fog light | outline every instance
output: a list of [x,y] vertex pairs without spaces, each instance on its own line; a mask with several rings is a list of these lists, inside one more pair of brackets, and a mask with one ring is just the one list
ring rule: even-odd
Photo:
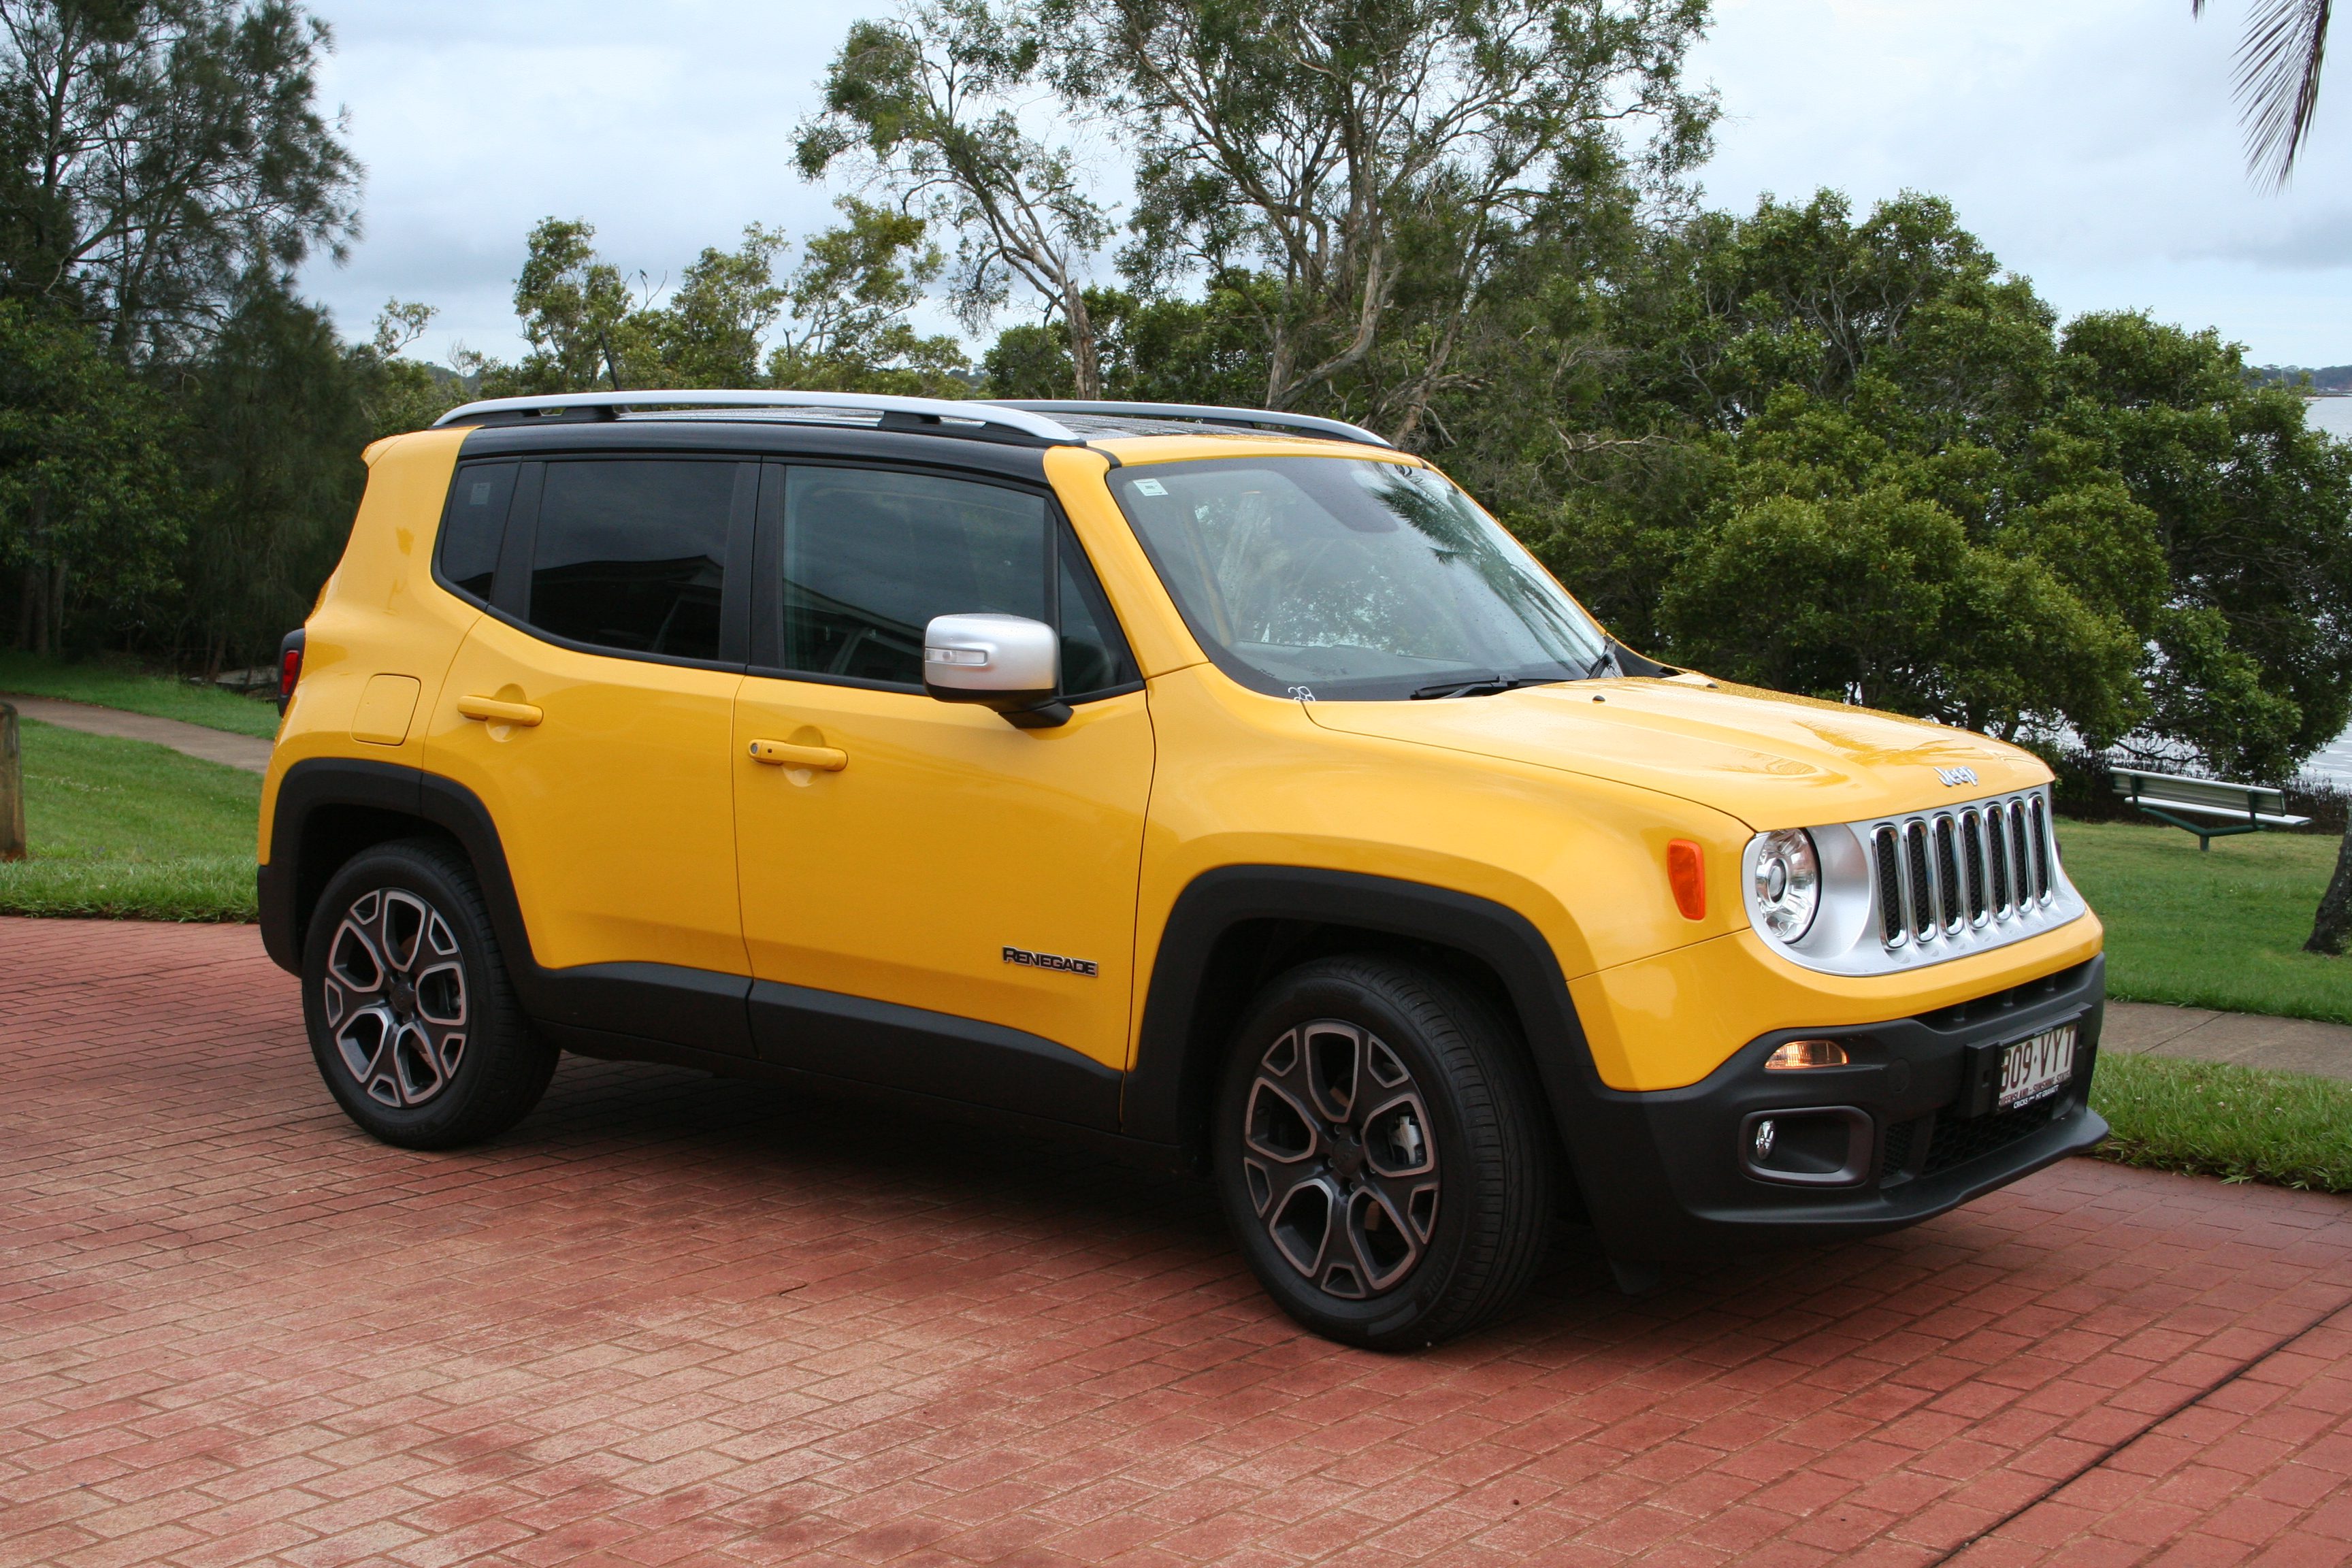
[[1851,1059],[1844,1047],[1836,1041],[1811,1039],[1788,1042],[1776,1048],[1766,1060],[1766,1070],[1786,1071],[1848,1066]]
[[1752,1137],[1755,1159],[1759,1163],[1768,1160],[1775,1143],[1777,1132],[1776,1124],[1772,1120],[1767,1119],[1755,1123]]

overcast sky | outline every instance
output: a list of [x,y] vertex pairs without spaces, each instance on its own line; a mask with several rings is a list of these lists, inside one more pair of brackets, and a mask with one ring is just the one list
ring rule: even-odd
[[[2246,342],[2257,363],[2352,363],[2352,76],[2334,84],[2292,187],[2274,196],[2249,184],[2229,100],[2229,58],[2249,0],[2218,0],[2196,24],[2181,0],[1720,0],[1717,22],[1693,68],[1723,100],[1717,157],[1702,175],[1709,205],[1744,210],[1765,191],[1795,199],[1829,185],[1867,203],[1906,188],[1945,195],[2006,267],[2028,276],[2063,313],[2128,306]],[[367,167],[364,237],[345,267],[314,264],[304,283],[357,338],[388,297],[430,302],[443,313],[419,352],[440,358],[456,342],[504,357],[520,353],[509,300],[530,225],[548,215],[589,218],[609,259],[659,279],[757,220],[802,235],[826,223],[833,194],[803,184],[790,167],[790,136],[849,20],[888,5],[782,0],[313,0],[337,33],[323,98],[348,111],[351,142]]]

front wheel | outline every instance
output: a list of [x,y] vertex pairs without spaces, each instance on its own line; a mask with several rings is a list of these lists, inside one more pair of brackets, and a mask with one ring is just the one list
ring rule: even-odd
[[496,936],[469,868],[454,851],[432,840],[406,840],[364,850],[335,873],[313,913],[304,949],[304,1015],[318,1068],[339,1105],[362,1129],[385,1142],[414,1149],[449,1148],[487,1138],[510,1128],[535,1106],[552,1075],[559,1053],[537,1037],[514,999]]
[[1519,1294],[1542,1260],[1555,1164],[1542,1103],[1514,1029],[1487,1002],[1434,970],[1381,957],[1342,957],[1309,963],[1278,978],[1264,991],[1234,1043],[1216,1102],[1213,1155],[1221,1197],[1237,1242],[1261,1283],[1293,1318],[1322,1335],[1370,1349],[1404,1349],[1433,1344],[1485,1323]]

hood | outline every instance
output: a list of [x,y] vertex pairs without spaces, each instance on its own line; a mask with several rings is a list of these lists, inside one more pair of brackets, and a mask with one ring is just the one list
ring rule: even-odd
[[[1975,732],[1862,709],[1685,677],[1568,681],[1489,696],[1408,702],[1331,702],[1305,705],[1307,713],[1322,728],[1481,754],[1638,785],[1706,805],[1761,830],[1856,821],[2027,787],[2050,779],[2048,767],[2029,752]],[[1948,784],[1938,769],[1973,772]]]

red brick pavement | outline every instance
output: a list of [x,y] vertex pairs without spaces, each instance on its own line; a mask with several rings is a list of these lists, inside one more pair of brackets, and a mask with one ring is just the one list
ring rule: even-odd
[[267,964],[250,929],[0,921],[0,1566],[683,1563],[1346,1564],[1969,1563],[2347,1563],[2352,1542],[2352,1204],[2072,1163],[1901,1237],[1685,1273],[1651,1299],[1613,1294],[1597,1260],[1564,1245],[1527,1308],[1501,1329],[1430,1354],[1382,1358],[1306,1338],[1271,1310],[1229,1253],[1201,1189],[990,1131],[931,1125],[665,1069],[567,1061],[541,1112],[490,1147],[432,1156],[379,1147],[345,1123],[313,1077],[289,981]]

